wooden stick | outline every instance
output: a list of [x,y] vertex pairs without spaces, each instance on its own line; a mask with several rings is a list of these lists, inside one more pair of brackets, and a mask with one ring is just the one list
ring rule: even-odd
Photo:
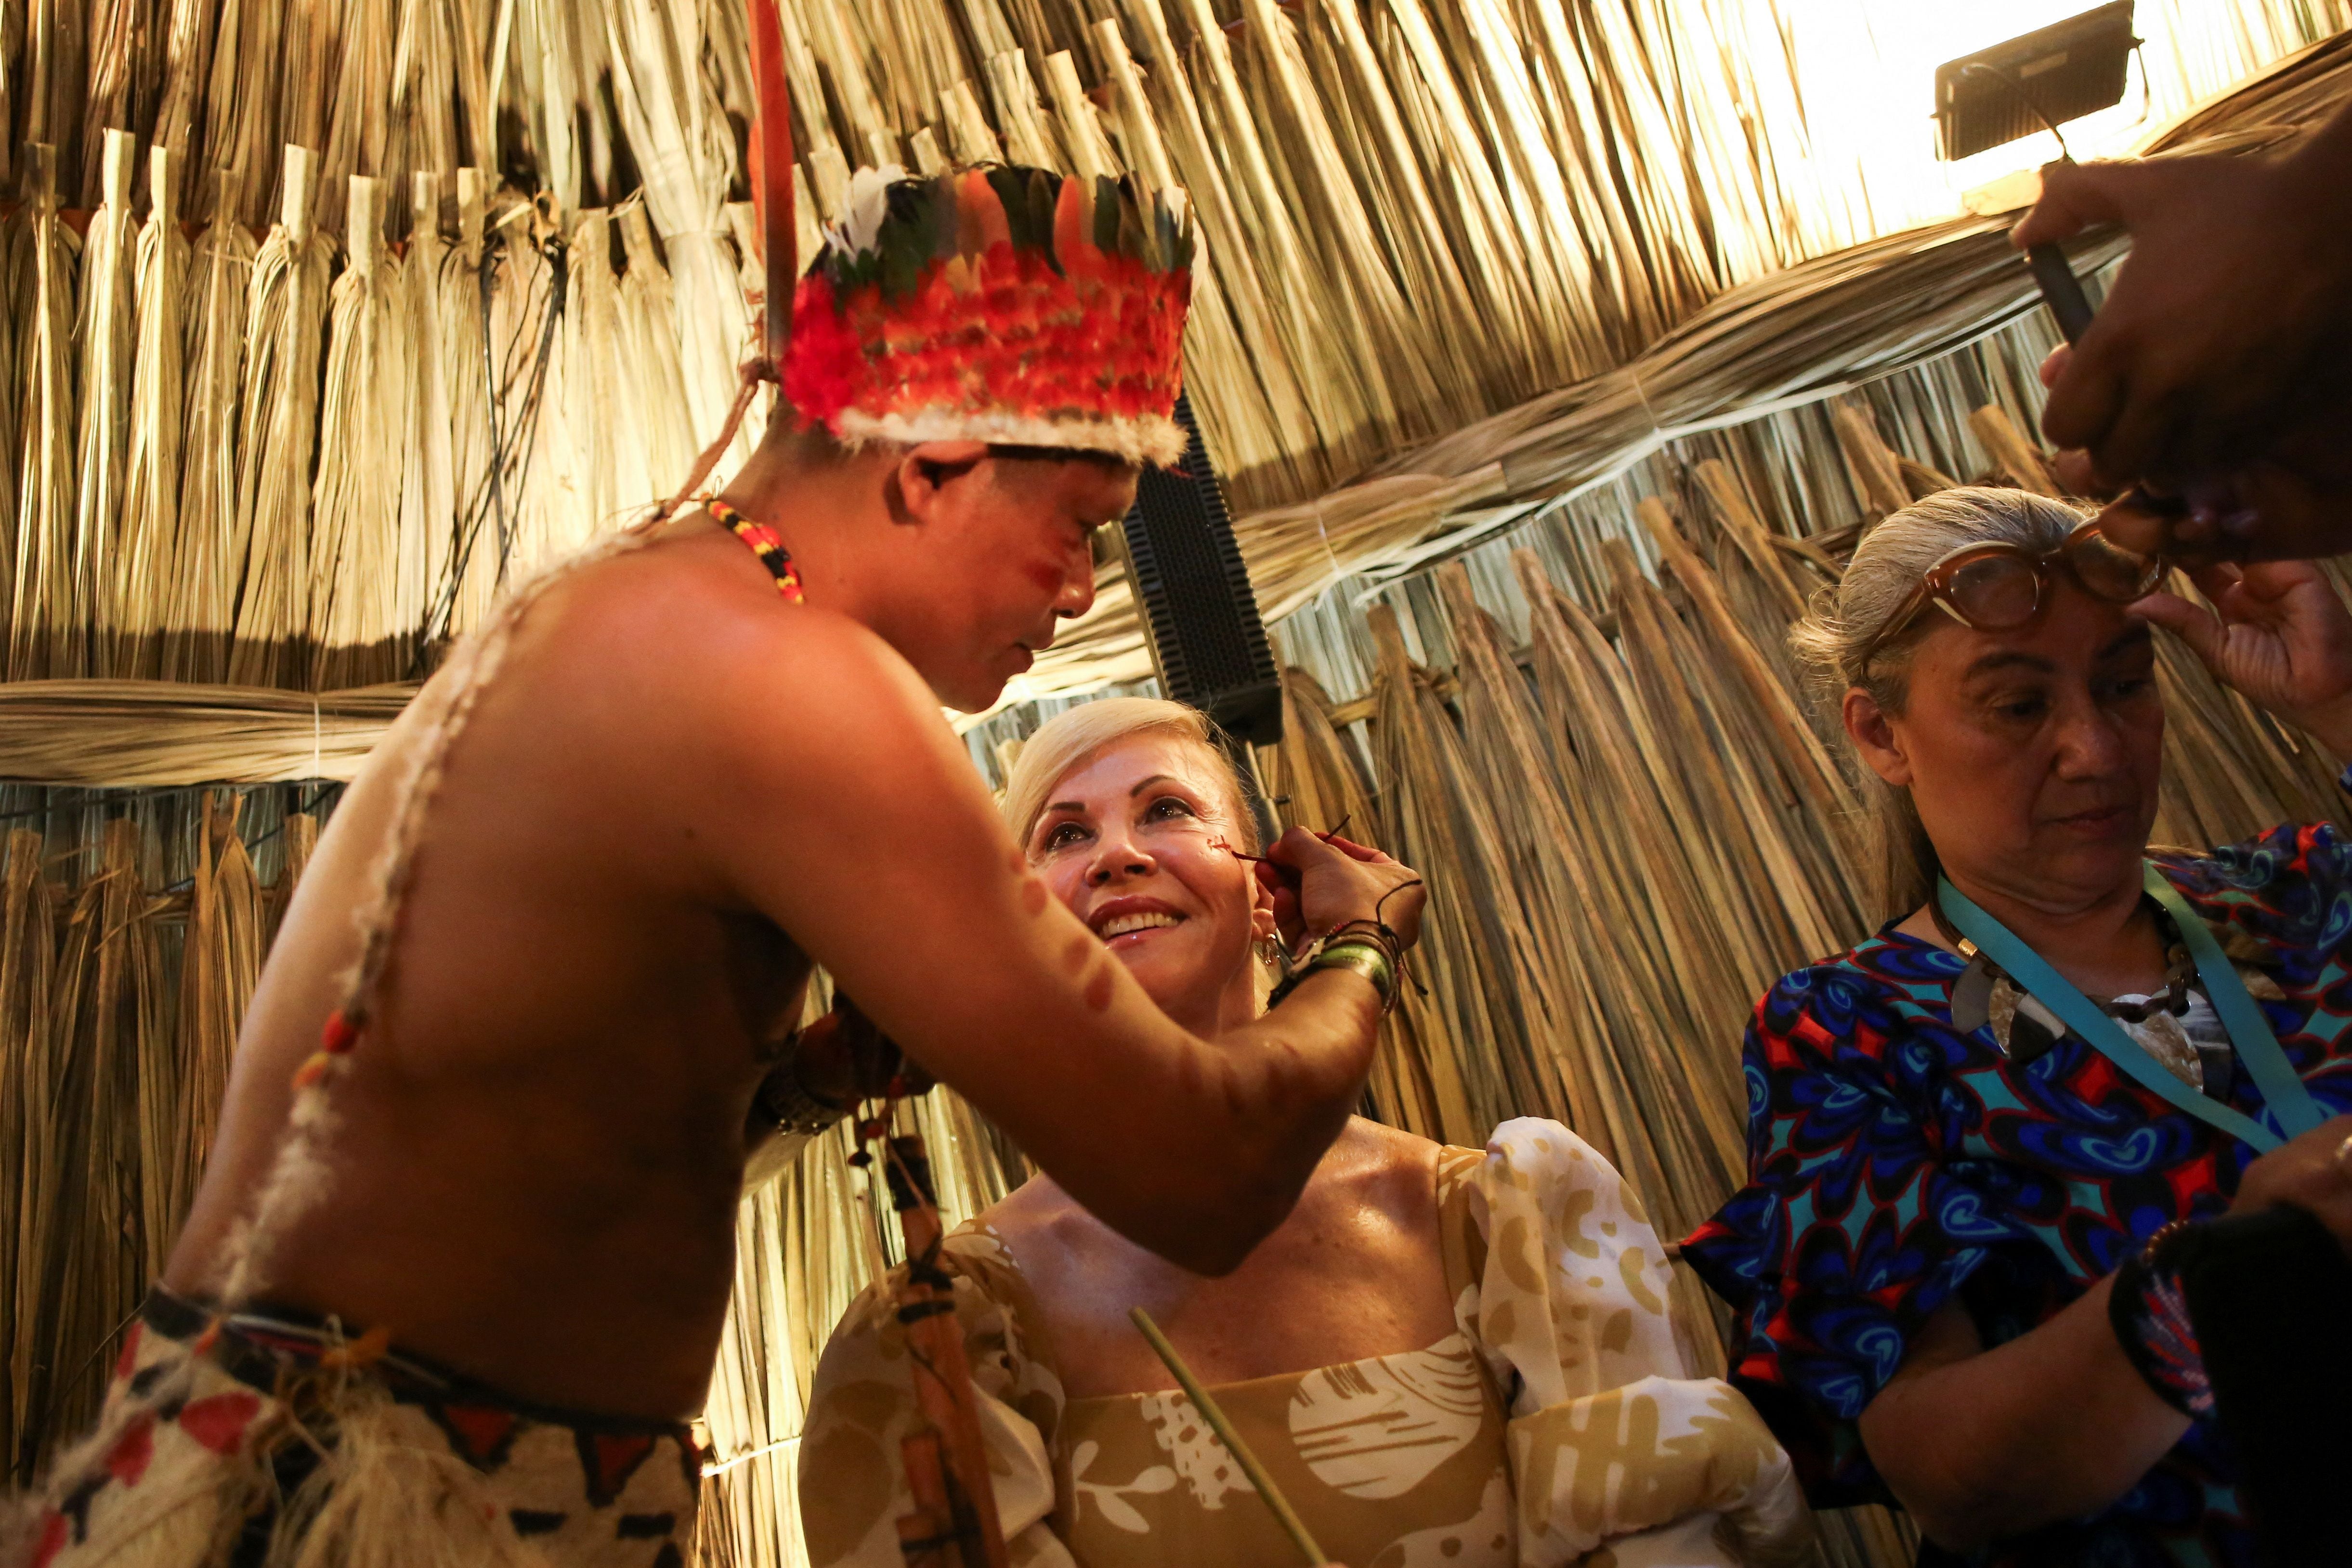
[[[889,1186],[899,1214],[908,1267],[897,1291],[899,1317],[915,1360],[914,1381],[919,1408],[938,1441],[906,1454],[917,1507],[912,1521],[901,1521],[901,1547],[908,1568],[1007,1568],[1008,1562],[961,1325],[953,1310],[951,1288],[922,1277],[932,1268],[943,1232],[926,1149],[919,1134],[903,1133],[882,1140]],[[939,1467],[936,1487],[925,1468]],[[955,1556],[941,1556],[951,1542]]]
[[1145,1310],[1139,1306],[1130,1310],[1129,1317],[1276,1516],[1276,1520],[1303,1553],[1307,1563],[1321,1566],[1329,1561],[1253,1452]]

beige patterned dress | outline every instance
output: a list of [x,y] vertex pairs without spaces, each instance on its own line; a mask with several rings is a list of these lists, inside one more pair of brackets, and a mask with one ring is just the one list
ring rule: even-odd
[[[1423,1349],[1213,1389],[1329,1557],[1357,1568],[1544,1568],[1582,1563],[1633,1568],[1788,1563],[1802,1556],[1811,1526],[1787,1458],[1743,1399],[1721,1381],[1689,1378],[1667,1317],[1668,1264],[1642,1210],[1608,1162],[1559,1123],[1526,1118],[1502,1125],[1485,1152],[1446,1148],[1437,1161],[1436,1196],[1456,1331]],[[1298,1553],[1181,1392],[1066,1400],[1029,1283],[996,1233],[975,1224],[946,1242],[1013,1563],[1019,1565],[1289,1564]],[[898,1568],[895,1520],[910,1509],[898,1452],[915,1415],[902,1339],[882,1295],[867,1291],[838,1325],[818,1371],[800,1463],[802,1518],[815,1568]]]

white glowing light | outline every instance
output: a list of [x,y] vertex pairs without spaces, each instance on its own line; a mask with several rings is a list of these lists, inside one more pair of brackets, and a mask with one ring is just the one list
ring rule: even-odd
[[[1781,0],[1780,16],[1796,66],[1818,180],[1832,191],[1843,185],[1862,208],[1850,214],[1856,239],[1957,215],[1968,193],[2059,157],[2058,141],[2046,130],[1951,163],[1937,159],[1933,81],[1937,65],[2095,8],[2093,0]],[[2067,146],[2077,160],[2125,154],[2187,109],[2292,47],[2292,40],[2271,37],[2261,7],[2216,4],[2210,0],[2138,0],[2133,31],[2145,43],[2131,64],[2123,101],[2062,125]]]

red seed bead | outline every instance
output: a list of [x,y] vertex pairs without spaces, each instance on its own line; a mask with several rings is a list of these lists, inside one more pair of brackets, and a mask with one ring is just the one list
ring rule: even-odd
[[355,1047],[360,1038],[360,1029],[349,1021],[340,1009],[329,1015],[322,1034],[322,1046],[325,1052],[331,1055],[346,1054]]

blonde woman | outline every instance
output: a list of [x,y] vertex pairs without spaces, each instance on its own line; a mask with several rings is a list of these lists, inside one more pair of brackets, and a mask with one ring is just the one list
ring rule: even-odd
[[[1239,1426],[1327,1552],[1356,1565],[1425,1563],[1460,1568],[1574,1563],[1606,1544],[1620,1566],[1786,1562],[1811,1536],[1788,1460],[1742,1399],[1722,1383],[1690,1378],[1666,1316],[1667,1264],[1643,1213],[1613,1170],[1565,1127],[1529,1119],[1505,1124],[1484,1152],[1443,1147],[1359,1118],[1325,1155],[1287,1221],[1226,1278],[1192,1274],[1120,1238],[1042,1175],[952,1237],[946,1247],[991,1442],[998,1501],[1016,1564],[1283,1563],[1296,1552],[1127,1318],[1146,1306]],[[1069,710],[1032,737],[1010,778],[1004,811],[1033,867],[1172,1018],[1213,1040],[1251,1022],[1262,1005],[1258,948],[1276,937],[1275,895],[1241,856],[1256,847],[1235,774],[1196,711],[1170,702],[1118,698]],[[884,1297],[869,1290],[840,1323],[820,1366],[800,1459],[803,1521],[814,1564],[897,1568],[897,1519],[911,1509],[898,1456],[913,1408],[903,1342]]]

